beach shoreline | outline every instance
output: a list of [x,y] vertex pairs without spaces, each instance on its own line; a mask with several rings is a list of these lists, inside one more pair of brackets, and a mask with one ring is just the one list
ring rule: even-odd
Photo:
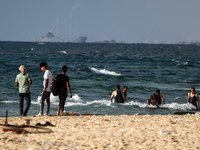
[[[108,115],[81,115],[79,116],[44,116],[36,117],[32,116],[24,117],[8,117],[7,120],[9,124],[20,124],[18,125],[26,124],[26,120],[30,119],[30,125],[34,125],[38,123],[44,124],[47,120],[56,127],[50,126],[45,127],[54,131],[50,133],[23,133],[5,132],[0,129],[0,150],[12,150],[16,149],[28,150],[59,149],[66,150],[70,149],[74,150],[103,149],[115,150],[122,149],[120,150],[143,149],[153,149],[151,150],[164,149],[200,149],[199,142],[200,136],[200,132],[198,129],[200,122],[200,115],[122,115],[118,116]],[[0,124],[5,124],[5,119],[3,116],[0,120]]]

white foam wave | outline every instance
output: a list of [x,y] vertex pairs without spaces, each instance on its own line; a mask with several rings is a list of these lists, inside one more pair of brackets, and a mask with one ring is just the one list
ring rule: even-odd
[[[50,99],[50,103],[54,104],[58,104],[59,98],[58,96],[54,96],[51,92]],[[37,101],[33,101],[30,103],[40,105],[41,96],[38,96]]]
[[175,99],[180,99],[180,97],[175,97]]
[[[70,100],[72,100],[76,102],[82,102],[84,101],[80,99],[82,98],[77,95],[79,94],[74,94]],[[69,98],[68,97],[68,99],[69,99]]]
[[[88,106],[93,105],[93,107],[98,107],[105,106],[115,108],[116,106],[111,103],[110,100],[104,100],[106,99],[101,100],[85,101],[84,102],[78,94],[74,94],[72,98],[70,98],[68,97],[66,101],[65,106],[69,107],[74,106]],[[182,111],[193,110],[197,108],[195,107],[191,104],[186,103],[182,104],[175,103],[172,103],[168,104],[163,104],[159,105],[159,108],[169,109],[178,110],[184,110]],[[136,106],[140,108],[154,108],[156,109],[157,107],[152,105],[148,105],[145,103],[143,103],[135,101],[131,101],[126,103],[124,103],[120,105],[129,106]],[[59,101],[59,97],[57,96],[53,96],[51,93],[50,98],[50,100],[51,104],[56,105],[58,105]],[[38,96],[37,101],[32,101],[32,104],[35,104],[40,105],[40,102],[41,96]],[[1,103],[15,103],[19,101],[17,101],[1,101]]]
[[[72,98],[67,97],[67,101],[66,99],[67,103],[68,101],[73,102],[77,102],[75,103],[79,102],[81,103],[84,102],[80,99],[82,98],[77,95],[78,94],[74,94],[72,97]],[[54,96],[51,92],[50,97],[50,103],[52,103],[54,105],[58,105],[59,101],[59,97],[58,96]],[[32,101],[33,104],[37,104],[40,105],[41,96],[38,96],[37,101]]]
[[110,107],[114,107],[113,108],[116,106],[113,106],[111,102],[108,100],[95,100],[93,101],[86,101],[85,103],[81,102],[73,103],[75,102],[66,102],[65,106],[69,106],[67,107],[72,106],[83,106],[94,105],[94,107],[99,107],[103,105]]
[[[182,110],[184,111],[189,110],[193,110],[197,108],[195,107],[191,104],[187,103],[181,104],[175,103],[171,103],[169,104],[162,104],[158,107],[160,108],[171,109],[178,110]],[[150,105],[145,104],[147,103],[142,103],[135,101],[137,102],[132,101],[127,103],[123,104],[125,105],[128,105],[137,106],[141,108],[156,108],[156,106]]]
[[57,105],[59,101],[59,97],[58,96],[54,96],[51,92],[50,97],[50,103]]
[[123,104],[125,105],[138,106],[138,107],[143,108],[156,108],[158,107],[151,105],[147,105],[146,103],[142,103],[135,101],[136,102],[132,101],[131,101]]
[[97,104],[101,106],[104,105],[114,107],[110,101],[111,100],[93,100],[95,101],[86,102],[87,105]]
[[117,73],[112,71],[109,71],[105,69],[99,70],[95,68],[91,67],[89,67],[90,69],[96,73],[101,74],[110,75],[117,76],[121,76],[121,73]]
[[188,103],[184,104],[172,103],[170,104],[165,104],[158,107],[163,108],[165,108],[179,110],[185,110],[183,111],[188,110],[193,110],[197,108],[191,104]]
[[40,105],[40,102],[38,101],[31,101],[31,104]]
[[66,54],[67,56],[67,52],[65,51],[60,51],[61,54]]
[[19,101],[16,101],[10,100],[6,101],[7,100],[4,101],[0,101],[0,103],[15,103]]

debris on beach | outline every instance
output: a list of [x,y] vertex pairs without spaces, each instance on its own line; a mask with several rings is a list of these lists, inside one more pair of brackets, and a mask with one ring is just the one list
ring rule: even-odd
[[64,111],[63,116],[80,116],[81,114],[76,113],[72,112],[68,113],[70,112],[65,112]]
[[167,130],[162,130],[157,133],[161,134],[171,134],[171,132]]

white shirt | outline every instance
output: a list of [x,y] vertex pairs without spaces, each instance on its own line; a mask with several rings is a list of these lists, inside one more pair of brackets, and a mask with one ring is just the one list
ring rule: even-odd
[[46,90],[47,92],[51,92],[51,87],[52,79],[52,75],[50,71],[48,70],[46,70],[44,74],[44,78],[43,85],[45,90],[46,80],[47,78],[49,82],[48,83],[47,89]]

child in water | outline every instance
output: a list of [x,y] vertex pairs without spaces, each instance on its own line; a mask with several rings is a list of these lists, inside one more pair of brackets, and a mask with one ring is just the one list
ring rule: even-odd
[[150,95],[150,99],[147,100],[147,104],[150,105],[156,105],[158,108],[158,103],[156,99],[156,94],[155,93],[152,95]]

